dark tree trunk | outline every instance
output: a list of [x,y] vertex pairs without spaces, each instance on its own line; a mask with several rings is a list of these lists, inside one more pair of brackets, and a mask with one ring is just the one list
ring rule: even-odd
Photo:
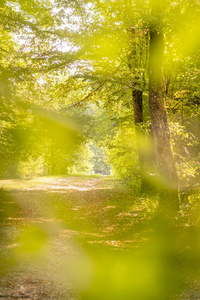
[[143,110],[142,95],[142,91],[138,90],[133,90],[132,93],[133,104],[134,112],[134,119],[136,127],[136,138],[138,153],[140,166],[141,168],[141,174],[143,175],[144,168],[145,156],[143,144],[145,139],[144,133],[141,129],[141,123],[143,123]]
[[135,124],[142,123],[143,121],[143,109],[142,94],[143,94],[141,90],[133,90],[132,94],[134,110],[134,116]]
[[157,168],[158,176],[155,183],[158,186],[160,195],[160,210],[173,214],[178,210],[178,180],[171,148],[169,128],[167,120],[167,114],[164,101],[165,97],[165,91],[163,73],[162,67],[163,67],[164,42],[163,38],[163,34],[161,30],[156,30],[154,26],[150,31],[149,75],[149,107],[154,143],[154,148]]
[[138,155],[140,167],[141,177],[141,192],[143,193],[155,191],[155,187],[151,184],[152,180],[152,176],[150,175],[153,171],[155,168],[155,159],[154,154],[152,150],[153,140],[152,133],[146,134],[145,130],[142,125],[144,120],[143,119],[143,101],[142,97],[143,93],[141,90],[133,90],[132,94],[134,113],[135,128],[136,134],[136,139]]

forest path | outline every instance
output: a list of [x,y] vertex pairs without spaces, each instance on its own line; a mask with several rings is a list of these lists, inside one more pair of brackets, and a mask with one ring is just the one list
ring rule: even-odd
[[[131,261],[127,260],[126,253],[131,253],[147,243],[151,234],[149,223],[155,203],[153,199],[136,198],[135,194],[119,184],[117,180],[111,177],[79,176],[72,177],[44,177],[27,180],[0,180],[0,186],[4,189],[0,189],[0,278],[0,299],[16,299],[45,300],[49,299],[60,300],[75,300],[80,299],[78,293],[86,288],[91,279],[91,260],[88,254],[95,249],[99,255],[99,251],[111,259],[103,258],[108,264],[104,271],[109,274],[111,268],[115,267],[115,258],[120,258],[123,252],[123,268],[130,270]],[[179,300],[192,299],[200,299],[200,282],[197,278],[185,286],[185,292],[173,299]],[[112,291],[113,299],[119,299],[120,296],[117,291],[117,286],[115,283]],[[99,257],[94,257],[99,264]],[[120,269],[117,275],[121,276]],[[132,282],[129,287],[132,291]],[[118,257],[115,253],[121,253]],[[131,269],[131,276],[134,276]]]
[[[0,299],[14,298],[23,299],[77,299],[77,295],[72,288],[69,275],[67,262],[75,256],[85,255],[82,246],[87,245],[103,245],[111,249],[126,249],[136,245],[141,241],[138,235],[128,235],[133,225],[133,216],[137,224],[139,215],[132,209],[133,197],[122,187],[116,187],[116,181],[102,176],[100,177],[81,176],[79,177],[46,177],[27,180],[2,180],[0,183],[4,190],[1,190],[1,233],[1,255],[2,275],[0,281]],[[127,203],[132,211],[127,212]]]

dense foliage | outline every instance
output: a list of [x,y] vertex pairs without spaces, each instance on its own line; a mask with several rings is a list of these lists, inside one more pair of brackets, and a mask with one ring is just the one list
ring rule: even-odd
[[[141,170],[140,151],[145,155],[145,174],[157,174],[155,164],[158,160],[153,153],[152,136],[152,118],[149,114],[148,104],[149,86],[149,64],[150,30],[163,32],[164,40],[163,80],[165,104],[168,114],[169,126],[171,134],[171,144],[180,181],[180,188],[183,189],[198,182],[199,170],[199,122],[200,118],[199,107],[200,102],[199,79],[199,1],[166,2],[159,6],[159,1],[108,1],[24,1],[1,1],[0,13],[1,23],[0,62],[1,72],[0,76],[1,108],[1,177],[45,175],[66,173],[73,170],[88,172],[99,172],[107,174],[110,170],[104,157],[106,152],[113,171],[118,174],[126,181],[138,187],[144,174]],[[137,120],[134,104],[134,93],[142,93],[142,118]],[[159,47],[156,54],[154,63],[158,65]],[[138,145],[138,132],[140,136]]]
[[[82,300],[122,299],[153,300],[168,299],[191,279],[191,273],[196,278],[200,255],[199,223],[200,135],[199,129],[200,121],[200,49],[200,0],[110,0],[0,0],[0,175],[2,188],[0,188],[0,256],[0,281],[15,268],[21,281],[22,273],[32,279],[32,269],[26,268],[32,264],[41,274],[46,261],[48,277],[52,268],[59,292],[48,297],[67,299],[72,297],[64,292],[68,281],[72,281]],[[28,297],[23,291],[16,295],[5,295],[13,298]],[[106,175],[112,174],[116,177],[103,177],[95,173]],[[116,174],[120,179],[125,185],[119,184]],[[73,178],[66,173],[77,173]]]

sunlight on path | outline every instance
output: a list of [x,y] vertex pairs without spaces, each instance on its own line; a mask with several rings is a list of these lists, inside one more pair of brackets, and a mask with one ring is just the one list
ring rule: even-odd
[[[157,270],[147,255],[147,270],[144,265],[142,256],[139,263],[133,259],[132,264],[126,259],[126,254],[135,253],[142,247],[148,244],[152,233],[149,223],[156,204],[156,199],[149,200],[142,198],[136,198],[133,192],[117,184],[116,180],[108,178],[91,178],[83,177],[46,177],[27,180],[0,180],[0,186],[5,187],[1,190],[0,223],[0,299],[24,298],[35,300],[80,300],[79,294],[90,288],[94,278],[94,268],[101,277],[101,271],[105,272],[100,280],[104,283],[104,278],[111,276],[114,283],[114,289],[112,293],[116,299],[120,299],[116,293],[116,285],[121,278],[121,270],[129,273],[128,280],[134,274],[136,282],[138,272],[133,270],[142,267],[142,277],[147,272],[147,287],[151,280],[153,272]],[[196,288],[195,300],[199,299],[199,294]],[[163,263],[158,254],[158,263]],[[130,291],[132,291],[132,282],[130,282]],[[173,299],[191,299],[186,297]],[[116,265],[115,258],[119,259]],[[194,290],[189,294],[194,295]],[[157,288],[157,281],[154,282]]]
[[[90,265],[88,258],[81,246],[76,240],[81,238],[85,240],[89,239],[91,243],[97,239],[101,240],[105,238],[105,232],[100,233],[97,229],[93,232],[96,226],[86,224],[98,215],[99,209],[99,204],[102,200],[102,196],[95,194],[98,189],[103,189],[102,185],[99,187],[100,178],[89,179],[85,178],[69,177],[71,178],[39,178],[28,180],[4,180],[0,181],[0,186],[9,191],[9,201],[5,202],[8,207],[15,205],[17,211],[8,209],[2,228],[2,233],[4,238],[1,242],[0,247],[7,257],[11,257],[14,262],[14,269],[9,263],[7,272],[8,278],[0,276],[0,295],[11,296],[20,299],[20,295],[25,298],[41,300],[52,299],[69,299],[73,300],[78,299],[71,282],[77,281],[77,278],[73,279],[73,272],[81,273],[77,270],[73,270],[70,261],[79,261],[80,265],[84,262]],[[86,275],[82,277],[78,280],[77,284],[87,284],[88,279]]]
[[67,190],[88,191],[102,188],[97,186],[101,178],[86,179],[83,177],[70,177],[66,178],[50,177],[41,177],[39,178],[27,180],[12,180],[14,179],[6,180],[0,180],[0,187],[8,189],[24,190],[29,191],[63,191]]
[[[144,220],[148,220],[144,201],[137,202],[133,193],[121,186],[116,186],[117,182],[112,179],[106,178],[69,177],[65,178],[53,177],[55,178],[39,178],[28,180],[5,180],[0,182],[7,192],[3,209],[7,209],[2,225],[2,242],[1,247],[9,261],[14,262],[14,266],[9,263],[6,267],[6,274],[9,275],[4,284],[0,277],[0,294],[11,294],[16,296],[21,293],[31,299],[40,300],[54,299],[79,300],[76,290],[80,293],[90,287],[94,276],[93,271],[100,258],[96,252],[107,256],[107,253],[127,253],[136,249],[147,241],[150,236]],[[111,263],[115,263],[111,256]]]

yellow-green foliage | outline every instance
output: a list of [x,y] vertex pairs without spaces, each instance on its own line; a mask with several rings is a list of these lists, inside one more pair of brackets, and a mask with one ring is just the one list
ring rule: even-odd
[[77,149],[76,158],[74,161],[74,164],[72,168],[73,172],[83,172],[87,174],[91,174],[93,170],[93,165],[91,162],[91,160],[93,156],[93,152],[91,151],[89,143],[87,144],[83,144]]
[[132,184],[138,186],[139,172],[139,166],[137,150],[136,143],[136,139],[135,130],[132,128],[120,128],[117,133],[113,139],[110,143],[108,149],[108,154],[110,161],[110,162],[113,167],[113,172],[120,176],[120,178],[124,179],[127,182],[131,182],[132,180]]
[[170,123],[170,127],[172,146],[173,150],[178,173],[180,186],[189,186],[192,182],[195,183],[194,179],[199,175],[199,170],[200,166],[199,159],[199,155],[196,156],[196,149],[199,145],[198,138],[194,136],[192,132],[188,131],[185,127],[176,122]]
[[30,157],[26,160],[28,161],[20,161],[18,164],[18,168],[17,172],[20,178],[26,178],[38,176],[41,175],[39,176],[43,175],[44,158],[40,157],[36,159],[32,159],[34,158]]

